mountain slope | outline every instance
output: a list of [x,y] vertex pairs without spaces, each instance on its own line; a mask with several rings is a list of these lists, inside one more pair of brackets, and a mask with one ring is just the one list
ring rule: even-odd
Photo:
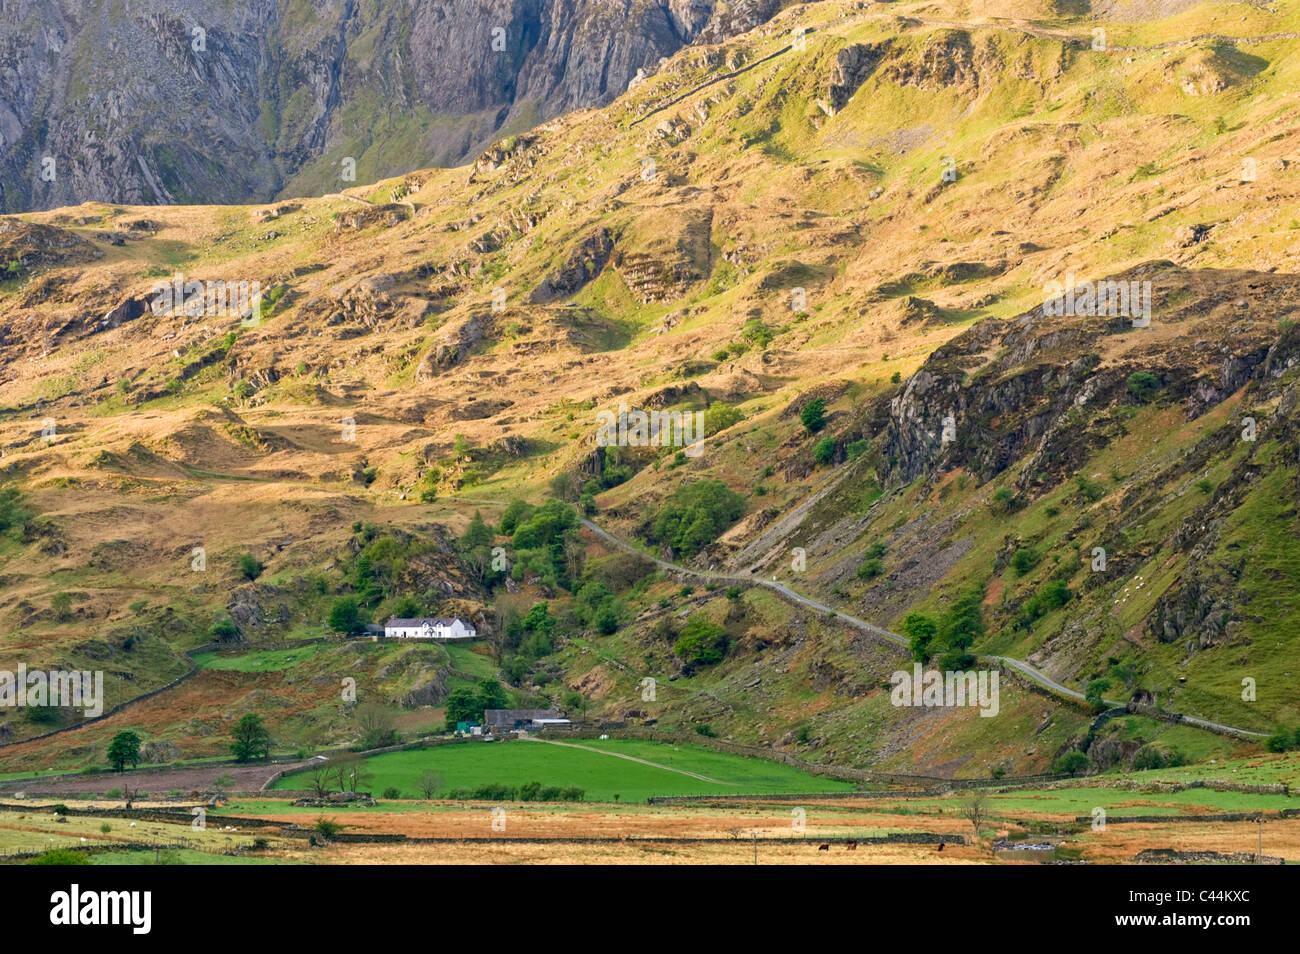
[[731,6],[707,0],[477,0],[473,3],[258,0],[234,5],[207,0],[134,4],[128,12],[113,4],[13,0],[0,27],[0,134],[0,211],[23,211],[89,201],[159,203],[266,201],[277,195],[315,194],[419,167],[463,161],[500,130],[523,129],[574,108],[603,105],[684,45],[742,33],[771,15],[779,0],[752,0]]
[[[722,45],[684,50],[614,103],[496,140],[465,168],[415,172],[340,194],[255,207],[130,207],[98,203],[5,219],[0,398],[5,472],[34,516],[3,543],[5,646],[52,664],[106,640],[120,672],[116,700],[166,681],[227,613],[242,648],[321,634],[333,600],[357,595],[376,619],[410,596],[427,609],[479,618],[520,697],[557,702],[577,690],[597,715],[707,730],[828,760],[965,774],[1047,770],[1059,753],[1091,741],[1089,712],[1007,678],[1002,718],[891,706],[887,680],[907,656],[762,590],[710,591],[649,571],[584,534],[562,549],[563,581],[530,565],[488,587],[455,585],[477,572],[470,557],[443,548],[446,573],[412,542],[460,535],[476,507],[495,524],[502,509],[480,501],[590,494],[600,525],[663,551],[656,518],[678,489],[711,477],[744,495],[740,518],[676,560],[787,579],[826,604],[897,630],[911,611],[943,616],[975,585],[985,630],[973,650],[1027,659],[1079,692],[1100,676],[1119,697],[1263,731],[1298,718],[1287,688],[1294,567],[1293,352],[1300,175],[1293,3],[1224,22],[1212,6],[1182,8],[1165,20],[1105,20],[1109,50],[1092,49],[1093,18],[1002,24],[948,5],[824,3],[790,11]],[[595,447],[598,414],[620,406],[706,411],[705,450]],[[1052,285],[1110,278],[1150,282],[1151,327],[1114,315],[1043,313]],[[156,282],[259,281],[268,294],[256,315],[153,308]],[[718,664],[693,665],[674,648],[695,613],[725,631],[728,648]],[[1178,726],[1138,723],[1144,740],[1215,758],[1235,744]],[[319,679],[307,722],[326,738],[346,737],[334,681]],[[562,639],[534,654],[510,627],[546,600]],[[579,592],[595,582],[612,597],[613,629],[597,624]],[[59,743],[9,751],[68,764],[92,756]],[[358,556],[384,555],[383,595],[371,599]],[[214,750],[212,732],[170,729],[187,753]],[[257,582],[242,581],[236,560],[247,549],[267,565]],[[800,415],[814,398],[826,402],[826,426],[812,435]],[[396,703],[406,692],[378,678],[371,690]],[[252,689],[222,682],[232,712]],[[298,714],[282,719],[287,737],[306,737]],[[207,577],[189,568],[198,545],[208,553]],[[153,657],[122,647],[139,630]],[[641,698],[645,677],[665,687],[655,701]],[[1258,682],[1256,702],[1241,699],[1245,677]],[[14,740],[36,728],[11,719]]]

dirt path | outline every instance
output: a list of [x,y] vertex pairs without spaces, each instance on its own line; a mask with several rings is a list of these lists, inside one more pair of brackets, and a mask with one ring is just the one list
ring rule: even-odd
[[627,760],[667,771],[685,775],[698,780],[713,784],[724,785],[730,784],[685,770],[670,767],[643,759],[620,753],[607,751],[584,745],[573,743],[565,743],[533,736],[525,736],[529,741],[533,741],[577,749]]

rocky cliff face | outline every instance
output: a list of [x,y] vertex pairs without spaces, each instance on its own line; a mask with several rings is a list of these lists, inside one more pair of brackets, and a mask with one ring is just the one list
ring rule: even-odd
[[1017,477],[1018,490],[1037,494],[1073,471],[1089,453],[1113,439],[1115,408],[1143,402],[1140,374],[1150,375],[1150,387],[1181,403],[1188,421],[1200,416],[1252,379],[1274,379],[1289,366],[1269,350],[1276,345],[1277,327],[1299,300],[1295,276],[1238,271],[1188,270],[1157,260],[1115,277],[1125,282],[1146,281],[1155,289],[1154,333],[1122,315],[1048,317],[1038,308],[1012,321],[983,321],[934,352],[891,402],[882,455],[881,479],[884,486],[899,486],[937,469],[965,468],[986,482],[1024,458],[1030,460]]
[[661,60],[691,42],[715,42],[763,23],[778,9],[781,0],[477,0],[384,0],[363,4],[353,0],[253,0],[235,5],[212,0],[142,0],[124,8],[103,0],[5,0],[0,28],[0,210],[42,209],[94,200],[132,203],[263,202],[277,195],[325,192],[416,168],[461,163],[502,131],[521,130],[570,109],[607,104],[640,74],[654,74]]

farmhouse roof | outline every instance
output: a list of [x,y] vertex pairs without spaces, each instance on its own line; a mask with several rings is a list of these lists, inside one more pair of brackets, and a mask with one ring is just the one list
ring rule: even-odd
[[385,626],[390,627],[420,627],[426,624],[434,626],[449,626],[459,621],[458,619],[444,618],[390,618]]
[[512,726],[517,722],[524,722],[543,719],[554,719],[558,717],[558,711],[546,709],[486,709],[484,715],[485,723],[492,726]]

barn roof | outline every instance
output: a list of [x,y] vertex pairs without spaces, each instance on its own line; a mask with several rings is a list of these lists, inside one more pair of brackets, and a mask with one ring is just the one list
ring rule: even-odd
[[499,725],[512,724],[517,721],[527,721],[537,719],[553,719],[558,717],[558,711],[547,709],[486,709],[484,715],[485,722],[491,725]]

